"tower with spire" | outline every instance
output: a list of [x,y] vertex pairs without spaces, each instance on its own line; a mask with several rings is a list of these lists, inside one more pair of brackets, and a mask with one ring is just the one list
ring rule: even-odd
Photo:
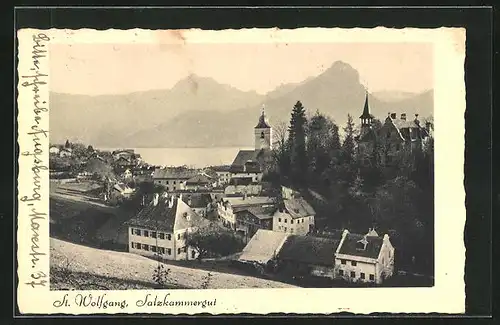
[[265,113],[265,107],[263,104],[261,114],[259,118],[258,124],[254,127],[255,146],[255,150],[262,150],[260,149],[268,150],[272,149],[272,129],[267,120]]
[[368,101],[368,92],[366,92],[366,94],[364,106],[362,115],[359,117],[361,121],[361,123],[360,138],[364,136],[371,128],[374,117],[370,112]]

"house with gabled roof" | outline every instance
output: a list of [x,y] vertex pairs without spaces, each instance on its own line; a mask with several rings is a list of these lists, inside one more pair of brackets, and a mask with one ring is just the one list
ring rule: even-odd
[[292,234],[305,235],[312,231],[315,225],[315,218],[316,212],[308,202],[301,197],[292,197],[294,198],[284,199],[273,216],[273,231],[287,232]]
[[280,251],[289,234],[274,232],[270,230],[259,229],[252,237],[250,241],[246,245],[238,259],[239,262],[252,264],[255,265],[259,265],[263,267],[267,266],[270,261],[276,258]]
[[369,282],[379,284],[393,275],[394,269],[394,248],[391,243],[387,234],[381,238],[374,229],[370,229],[368,233],[364,235],[350,233],[348,230],[344,230],[338,247],[335,253],[335,270],[337,277],[352,282]]
[[336,275],[335,272],[335,253],[341,239],[341,237],[336,238],[312,236],[288,235],[277,256],[277,260],[282,271],[294,273],[296,275],[324,277],[334,279]]
[[196,170],[186,168],[182,167],[169,167],[165,168],[156,168],[152,175],[153,181],[155,184],[163,186],[168,192],[179,191],[186,190],[186,182],[198,174]]
[[143,208],[138,215],[127,222],[129,238],[129,252],[145,256],[156,257],[163,259],[174,260],[191,260],[196,259],[198,254],[196,250],[186,245],[186,234],[199,228],[207,226],[209,222],[200,216],[183,201],[182,196],[170,195],[165,194],[161,196],[157,194],[151,203]]

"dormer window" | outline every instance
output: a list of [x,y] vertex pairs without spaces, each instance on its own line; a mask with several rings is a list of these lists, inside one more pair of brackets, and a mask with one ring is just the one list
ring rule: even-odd
[[364,238],[356,243],[356,249],[359,250],[366,250],[366,247],[368,243],[366,239],[366,237],[364,237]]

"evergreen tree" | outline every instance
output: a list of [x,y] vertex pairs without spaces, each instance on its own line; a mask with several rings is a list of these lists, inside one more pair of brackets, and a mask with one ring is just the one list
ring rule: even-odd
[[348,186],[352,185],[355,178],[357,172],[356,155],[356,145],[354,137],[354,125],[353,120],[351,115],[349,113],[347,123],[344,129],[344,140],[341,148],[339,160],[340,178],[343,183]]
[[307,171],[306,141],[306,132],[307,120],[305,114],[305,109],[300,101],[297,101],[293,108],[290,124],[289,131],[290,162],[293,179],[298,185],[303,185],[305,181],[305,174]]

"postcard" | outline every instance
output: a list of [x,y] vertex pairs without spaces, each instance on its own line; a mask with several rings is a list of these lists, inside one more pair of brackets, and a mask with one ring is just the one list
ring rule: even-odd
[[464,247],[465,193],[463,184],[465,88],[464,78],[465,30],[458,28],[416,29],[368,29],[329,28],[210,30],[102,30],[22,29],[18,31],[18,138],[19,150],[17,254],[18,270],[17,303],[21,314],[189,314],[290,313],[294,314],[377,313],[465,313]]

